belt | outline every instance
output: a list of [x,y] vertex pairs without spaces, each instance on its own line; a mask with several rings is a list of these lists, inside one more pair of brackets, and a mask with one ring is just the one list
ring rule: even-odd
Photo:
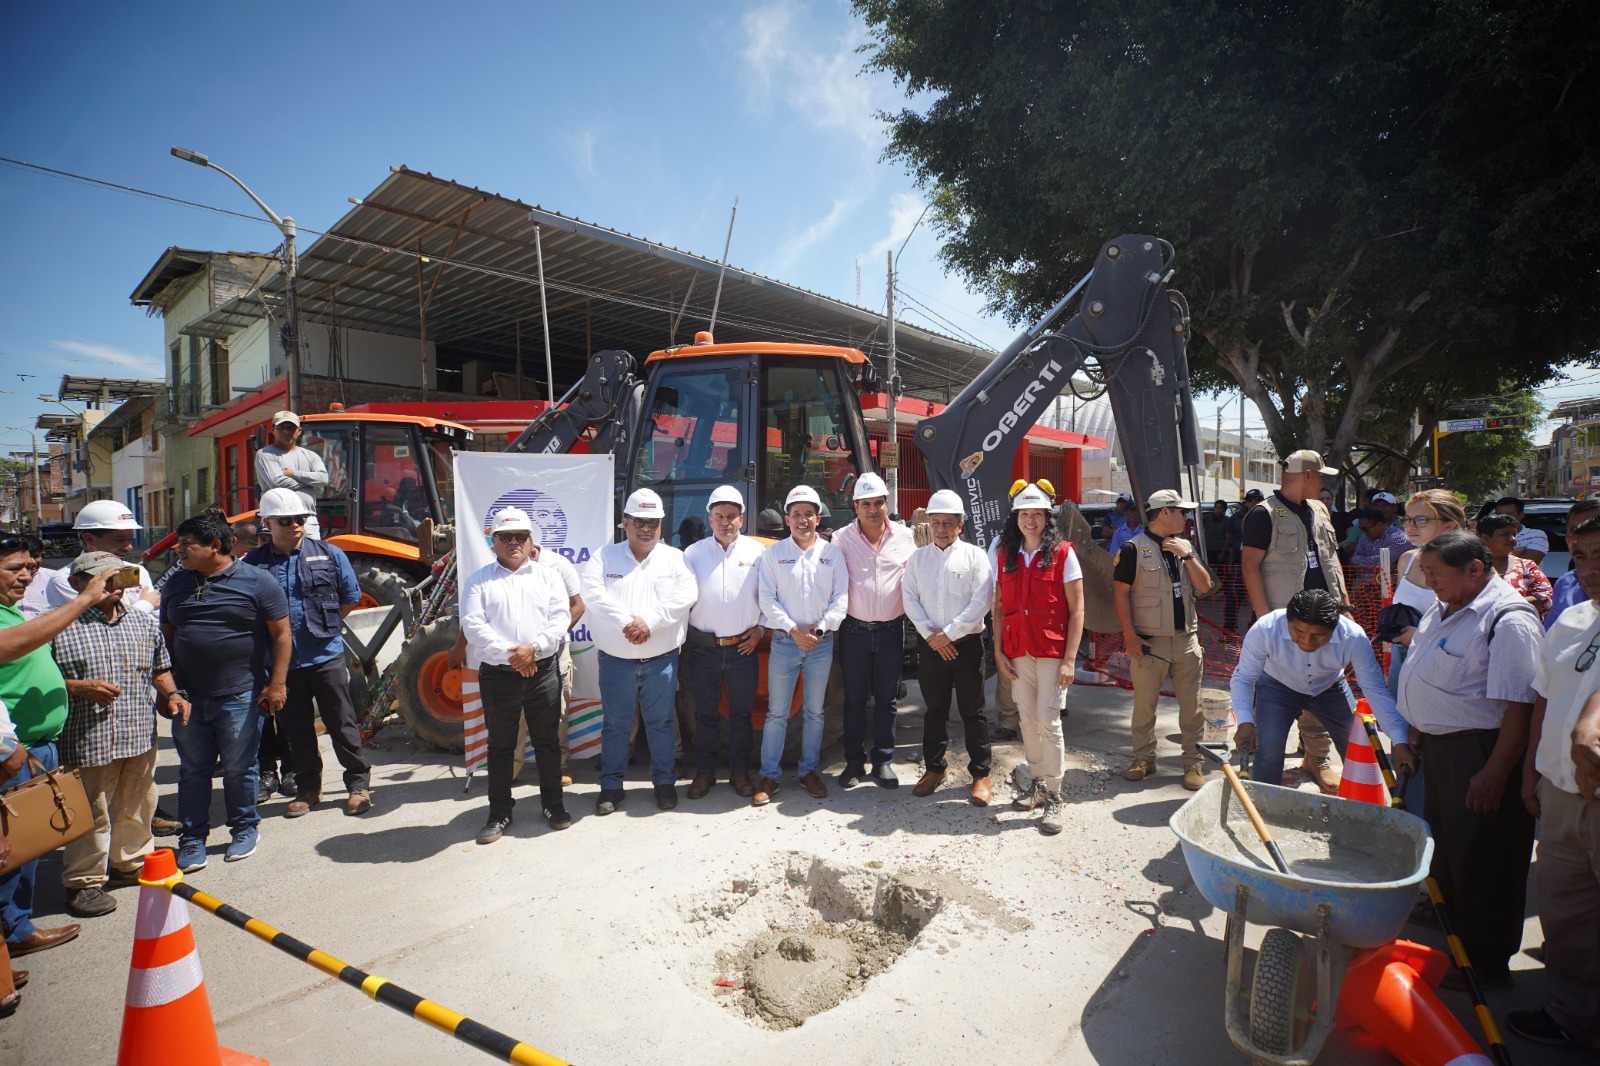
[[702,641],[720,647],[728,647],[737,645],[745,639],[746,634],[740,634],[730,637],[719,637],[709,632],[690,627],[689,632],[697,637]]
[[868,630],[876,630],[903,625],[904,619],[903,615],[891,620],[871,622],[861,620],[848,615],[845,622],[854,628]]
[[[480,672],[501,672],[518,673],[517,669],[506,664],[484,663],[480,668]],[[537,666],[542,667],[553,662],[558,655],[552,655],[534,660]]]

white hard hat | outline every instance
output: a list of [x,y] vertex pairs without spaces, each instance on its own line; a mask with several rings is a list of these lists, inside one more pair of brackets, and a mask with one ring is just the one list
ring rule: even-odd
[[964,509],[960,495],[954,491],[946,489],[934,492],[924,509],[927,514],[951,514],[964,516]]
[[729,485],[723,485],[714,490],[709,497],[706,509],[709,515],[712,508],[720,504],[731,504],[739,507],[742,513],[745,507],[743,495],[737,487]]
[[531,519],[525,512],[518,508],[509,506],[497,511],[491,522],[491,533],[510,532],[519,531],[532,533]]
[[1029,483],[1012,498],[1011,507],[1012,512],[1023,509],[1042,509],[1048,511],[1052,509],[1053,505],[1051,497],[1036,485]]
[[795,503],[809,503],[815,506],[820,513],[822,504],[819,494],[814,489],[806,485],[799,485],[790,491],[786,497],[784,506],[785,514]]
[[660,496],[652,490],[642,487],[630,495],[624,503],[623,514],[630,517],[664,519],[664,506]]
[[273,488],[264,493],[259,504],[258,517],[264,520],[277,517],[308,515],[309,510],[297,491],[289,488]]
[[855,482],[852,495],[852,500],[857,501],[888,496],[888,486],[882,477],[874,473],[867,473],[860,476]]
[[137,530],[141,528],[132,512],[124,505],[113,500],[97,500],[87,504],[77,515],[73,528],[80,531],[129,530]]

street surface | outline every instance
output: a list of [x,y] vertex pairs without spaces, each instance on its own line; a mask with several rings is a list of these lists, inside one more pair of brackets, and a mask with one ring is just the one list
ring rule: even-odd
[[[262,847],[247,862],[223,864],[224,831],[213,831],[211,863],[191,883],[325,951],[541,1049],[577,1063],[870,1061],[876,1063],[979,1061],[1125,1065],[1242,1063],[1223,1030],[1222,916],[1196,895],[1167,819],[1182,802],[1172,701],[1163,700],[1161,773],[1136,785],[1123,782],[1131,694],[1078,685],[1070,696],[1067,830],[1053,839],[1036,832],[1036,815],[1010,811],[1009,772],[1023,754],[1020,742],[997,745],[994,807],[970,807],[958,722],[944,789],[921,801],[909,791],[920,771],[921,703],[914,683],[900,713],[899,790],[866,785],[814,801],[787,776],[773,806],[754,810],[725,784],[669,813],[655,809],[643,765],[631,769],[626,807],[616,817],[594,817],[594,763],[581,763],[568,800],[576,825],[560,834],[542,824],[528,770],[519,782],[515,825],[504,840],[484,848],[472,842],[486,812],[482,778],[463,795],[460,757],[417,748],[398,724],[376,738],[373,812],[347,819],[337,764],[324,740],[325,802],[306,817],[287,821],[282,797],[265,806]],[[945,904],[905,953],[844,1003],[783,1032],[760,1028],[717,1001],[744,993],[716,986],[719,950],[738,947],[737,896],[806,915],[803,887],[780,876],[815,857],[827,878],[898,875],[943,890]],[[494,1062],[197,909],[190,912],[222,1043],[284,1066],[343,1062]],[[138,891],[121,888],[116,913],[89,921],[77,942],[18,961],[34,974],[18,1014],[0,1025],[0,1064],[114,1063]],[[1358,1035],[1337,1034],[1317,1062],[1331,1066],[1371,1066],[1395,1061]],[[1517,990],[1493,998],[1496,1014],[1543,1002],[1539,964],[1519,955]],[[46,927],[64,922],[59,853],[42,864],[38,913]],[[1581,1063],[1581,1055],[1535,1047],[1508,1036],[1518,1063]],[[164,728],[159,782],[166,808],[175,809],[176,760]],[[1441,993],[1476,1038],[1465,995]],[[831,789],[841,764],[837,747],[823,756]],[[1438,933],[1409,926],[1413,938],[1440,945]],[[1541,942],[1530,917],[1526,944]]]

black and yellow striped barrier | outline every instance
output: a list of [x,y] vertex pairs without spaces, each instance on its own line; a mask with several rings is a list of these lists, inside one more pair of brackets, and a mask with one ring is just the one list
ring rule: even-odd
[[[1455,932],[1450,914],[1435,879],[1430,876],[1425,879],[1425,886],[1441,929],[1445,934],[1452,958],[1461,976],[1475,1013],[1495,1061],[1500,1066],[1512,1066],[1512,1060],[1496,1022],[1489,1008],[1471,962],[1459,937]],[[1376,719],[1368,714],[1360,717],[1391,796],[1391,805],[1404,810],[1403,794],[1409,770],[1397,778],[1388,754],[1380,744]]]
[[367,973],[297,939],[184,882],[181,872],[167,879],[155,881],[140,880],[140,885],[162,888],[292,956],[367,994],[371,999],[391,1007],[503,1061],[524,1066],[569,1066],[565,1061],[464,1016],[440,1004],[417,995],[381,977]]

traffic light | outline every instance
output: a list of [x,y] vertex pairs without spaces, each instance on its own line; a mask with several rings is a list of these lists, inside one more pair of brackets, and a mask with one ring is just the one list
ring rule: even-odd
[[1501,416],[1499,417],[1489,417],[1485,419],[1484,429],[1489,430],[1526,428],[1528,424],[1527,416]]

